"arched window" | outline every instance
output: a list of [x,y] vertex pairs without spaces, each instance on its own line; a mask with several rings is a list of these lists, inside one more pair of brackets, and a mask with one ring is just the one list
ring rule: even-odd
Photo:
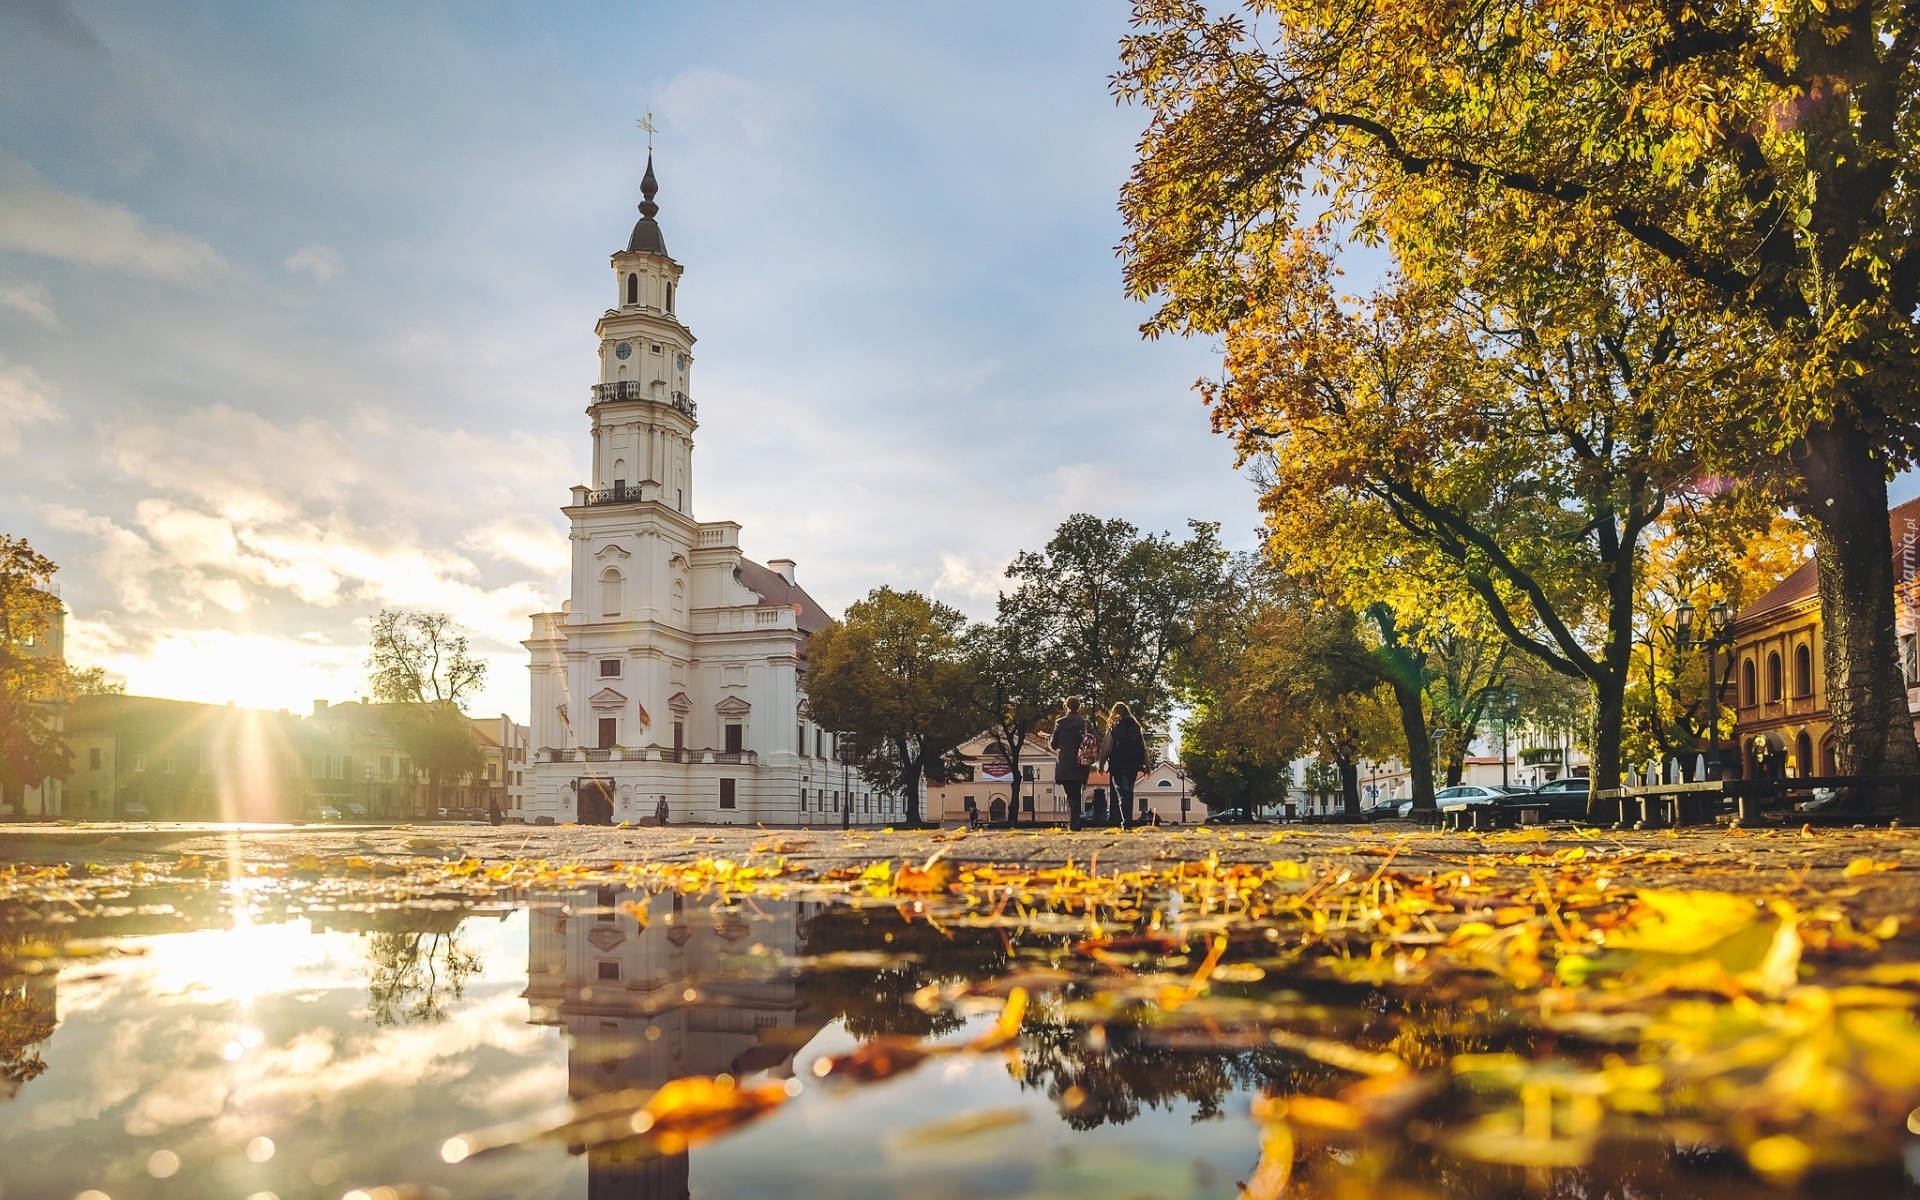
[[629,306],[638,304],[638,274],[630,273],[627,279],[627,289],[626,302]]
[[1810,647],[1803,642],[1794,649],[1794,692],[1796,696],[1805,697],[1811,696],[1813,691],[1811,655]]
[[601,585],[601,615],[609,617],[619,615],[622,610],[623,596],[623,578],[617,569],[610,567],[602,574]]
[[671,599],[671,606],[672,616],[677,619],[684,616],[685,602],[685,590],[684,583],[679,580],[675,580],[672,586]]
[[666,311],[671,314],[674,310],[674,285],[670,280],[666,285]]
[[1756,694],[1756,671],[1754,662],[1750,657],[1742,661],[1741,676],[1740,703],[1744,707],[1752,707],[1757,703]]
[[1796,745],[1797,775],[1804,778],[1815,775],[1815,767],[1813,746],[1810,736],[1804,731],[1797,736]]
[[1836,744],[1832,737],[1824,738],[1821,750],[1821,774],[1825,776],[1831,776],[1840,774],[1837,757]]
[[1781,701],[1783,694],[1782,660],[1777,652],[1770,652],[1767,659],[1766,698],[1769,703]]

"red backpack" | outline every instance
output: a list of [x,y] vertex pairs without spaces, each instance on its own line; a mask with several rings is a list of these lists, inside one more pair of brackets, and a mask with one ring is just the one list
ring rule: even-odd
[[1084,730],[1077,756],[1078,761],[1082,767],[1092,767],[1098,762],[1100,749],[1100,739],[1090,725]]

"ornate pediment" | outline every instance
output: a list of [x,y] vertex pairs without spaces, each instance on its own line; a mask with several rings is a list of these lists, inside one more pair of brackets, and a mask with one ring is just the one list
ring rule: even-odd
[[684,716],[690,712],[692,705],[691,700],[683,690],[672,695],[668,701],[669,708],[677,715]]
[[606,708],[620,708],[625,706],[627,699],[623,694],[609,687],[602,689],[591,697],[589,702],[595,709]]
[[803,696],[799,702],[796,709],[796,716],[801,719],[805,719],[809,718],[811,714],[809,705],[807,699]]
[[625,932],[616,926],[597,926],[588,933],[587,940],[597,949],[602,952],[608,952],[623,942],[626,937]]
[[632,555],[617,543],[610,543],[595,552],[594,557],[598,559],[606,559],[610,557],[616,557],[622,559],[629,559]]
[[737,696],[729,696],[715,704],[715,711],[724,716],[743,716],[750,712],[751,704]]

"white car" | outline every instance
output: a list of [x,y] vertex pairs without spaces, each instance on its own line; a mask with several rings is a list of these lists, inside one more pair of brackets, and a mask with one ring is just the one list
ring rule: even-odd
[[1441,811],[1454,811],[1476,806],[1497,804],[1506,793],[1497,787],[1477,785],[1460,785],[1442,789],[1435,794],[1436,807]]

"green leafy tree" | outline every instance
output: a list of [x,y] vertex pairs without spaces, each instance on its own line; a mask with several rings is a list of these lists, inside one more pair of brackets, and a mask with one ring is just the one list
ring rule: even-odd
[[485,682],[486,664],[472,656],[467,638],[457,631],[447,613],[384,610],[374,619],[368,664],[372,696],[386,706],[394,735],[415,766],[428,772],[432,808],[440,807],[443,782],[480,770],[484,759],[463,708]]
[[[1124,200],[1129,289],[1171,296],[1151,329],[1220,330],[1248,309],[1284,307],[1296,281],[1289,238],[1338,228],[1391,244],[1404,271],[1427,282],[1476,272],[1539,284],[1560,277],[1600,233],[1642,276],[1692,296],[1691,312],[1755,334],[1752,373],[1776,385],[1745,389],[1748,425],[1761,433],[1816,535],[1827,683],[1845,773],[1920,772],[1896,644],[1886,480],[1920,448],[1920,188],[1920,9],[1892,3],[1774,4],[1736,0],[1677,6],[1652,0],[1522,0],[1498,7],[1371,0],[1258,0],[1219,16],[1192,0],[1139,0],[1116,89],[1152,114]],[[1632,646],[1618,627],[1600,653],[1611,681],[1596,690],[1596,776],[1604,786],[1617,769],[1617,734],[1607,735]],[[1579,668],[1581,655],[1554,644],[1549,651]]]
[[907,822],[921,821],[921,781],[945,782],[956,767],[956,749],[987,722],[975,660],[968,650],[963,613],[916,593],[882,586],[848,607],[845,616],[812,635],[807,648],[806,691],[815,720],[851,738],[861,776],[881,790],[903,796]]
[[1062,523],[1042,551],[1020,553],[1006,572],[1016,584],[1012,600],[1040,632],[1040,652],[1053,664],[1063,690],[1082,696],[1096,711],[1125,700],[1145,728],[1163,727],[1171,712],[1173,660],[1193,635],[1193,610],[1218,584],[1227,559],[1218,541],[1218,524],[1190,521],[1190,536],[1181,542],[1166,534],[1144,536],[1129,522],[1076,514]]
[[1028,736],[1044,727],[1058,708],[1064,689],[1058,662],[1047,643],[1051,614],[1039,606],[1032,589],[999,594],[993,622],[973,626],[967,637],[988,731],[1005,750],[1005,760],[1014,780],[1010,818],[1018,822],[1022,758]]

